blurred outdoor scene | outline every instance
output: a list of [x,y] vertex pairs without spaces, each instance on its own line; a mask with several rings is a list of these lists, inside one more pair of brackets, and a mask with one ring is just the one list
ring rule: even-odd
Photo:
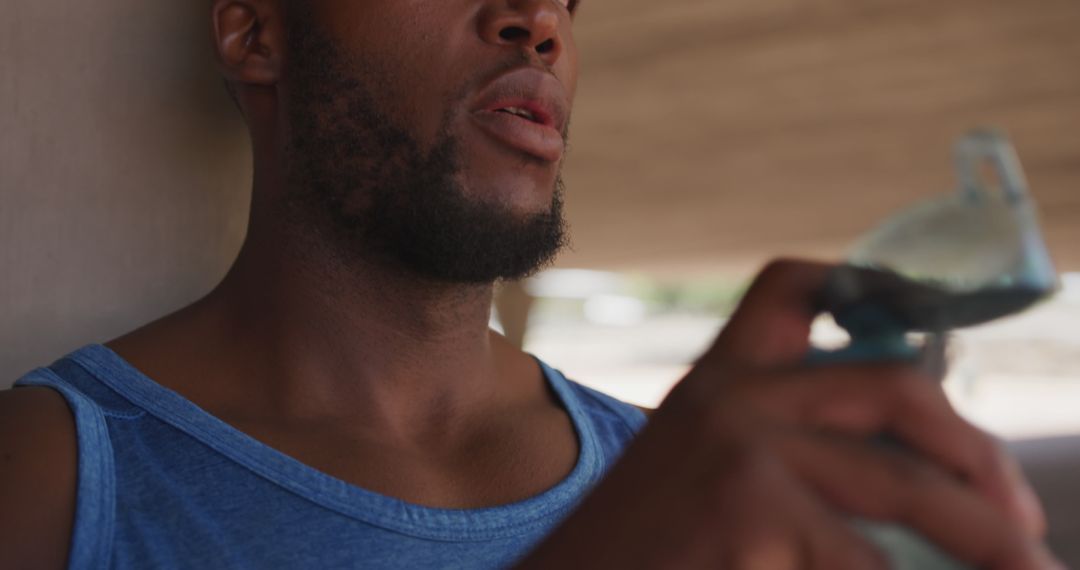
[[[951,343],[947,391],[966,416],[1003,437],[1020,440],[1080,432],[1080,231],[1080,2],[1069,0],[848,1],[844,0],[674,1],[603,0],[584,3],[575,27],[583,62],[568,163],[566,203],[574,245],[551,271],[524,285],[535,296],[523,342],[526,349],[584,383],[641,405],[655,406],[713,339],[756,270],[775,255],[842,260],[857,238],[907,206],[957,189],[950,145],[972,127],[991,126],[1009,133],[1025,169],[1050,254],[1063,278],[1057,296],[1022,314],[957,333]],[[829,346],[843,341],[843,332],[824,318],[815,329],[815,342]]]
[[[525,287],[536,296],[524,342],[526,349],[580,382],[640,406],[655,407],[713,340],[745,289],[746,280],[720,277],[701,277],[675,282],[662,282],[645,276],[578,270],[552,270],[532,279]],[[1080,272],[1063,275],[1059,294],[1024,313],[970,329],[956,331],[949,341],[949,371],[944,385],[954,404],[973,422],[1007,440],[1080,433],[1080,317]],[[847,342],[847,334],[827,317],[819,318],[812,333],[815,345],[833,348]]]

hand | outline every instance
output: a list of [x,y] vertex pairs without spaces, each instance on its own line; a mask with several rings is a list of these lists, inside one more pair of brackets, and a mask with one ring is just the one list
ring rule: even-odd
[[[940,387],[921,372],[915,362],[810,367],[804,363],[817,297],[831,267],[791,261],[774,263],[761,273],[715,344],[671,393],[621,460],[578,510],[522,563],[522,568],[717,568],[739,570],[827,569],[831,570],[888,568],[885,557],[847,524],[850,516],[894,522],[914,529],[959,559],[979,569],[1022,570],[1061,568],[1040,543],[1045,524],[1040,506],[1016,467],[992,439],[955,414]],[[886,433],[905,446],[883,446],[877,438]]]

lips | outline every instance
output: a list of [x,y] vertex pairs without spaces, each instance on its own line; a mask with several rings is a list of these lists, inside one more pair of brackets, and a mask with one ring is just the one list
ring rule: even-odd
[[546,162],[558,162],[566,151],[563,133],[566,123],[568,103],[564,87],[553,75],[536,68],[520,68],[500,76],[481,91],[472,112],[472,117],[481,130],[501,145]]

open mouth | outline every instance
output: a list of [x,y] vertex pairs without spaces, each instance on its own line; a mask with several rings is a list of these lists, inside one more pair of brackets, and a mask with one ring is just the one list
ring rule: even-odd
[[501,107],[493,108],[492,111],[499,113],[515,116],[528,121],[534,124],[551,128],[557,128],[555,125],[556,122],[551,112],[545,109],[541,105],[528,102],[523,103],[519,102],[511,103],[507,102]]
[[551,164],[559,163],[565,151],[564,131],[569,104],[565,90],[557,78],[542,70],[524,67],[500,76],[478,93],[477,100],[471,107],[473,120],[493,139],[501,145]]
[[505,108],[496,109],[495,112],[510,114],[517,116],[538,124],[543,124],[543,121],[533,113],[527,109],[520,107],[507,107]]
[[474,113],[473,117],[484,130],[498,141],[512,148],[541,159],[546,162],[556,162],[560,160],[565,149],[562,135],[552,126],[550,120],[540,112],[520,106],[504,106],[485,112]]

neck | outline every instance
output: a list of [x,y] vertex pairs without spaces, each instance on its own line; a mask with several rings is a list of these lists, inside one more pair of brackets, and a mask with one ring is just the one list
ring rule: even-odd
[[[488,326],[494,285],[454,284],[434,282],[386,260],[339,251],[329,238],[320,238],[316,232],[287,232],[285,224],[269,223],[254,213],[249,234],[235,265],[220,286],[207,298],[207,305],[226,315],[239,338],[250,339],[250,350],[262,352],[261,361],[274,363],[276,383],[292,401],[322,409],[335,404],[352,411],[363,405],[369,417],[383,417],[408,424],[413,414],[448,414],[491,396],[498,385],[495,346]],[[256,187],[256,197],[272,194]]]
[[362,261],[346,270],[316,255],[280,255],[253,236],[222,284],[206,301],[225,315],[239,338],[248,339],[249,350],[262,353],[259,360],[273,364],[273,383],[295,405],[353,410],[362,404],[371,415],[408,420],[406,407],[415,408],[418,401],[455,410],[470,405],[470,401],[490,395],[496,379],[492,338],[488,329],[492,286],[455,286],[420,283],[397,271]]
[[[371,258],[348,258],[312,231],[301,240],[255,199],[247,239],[236,262],[222,283],[201,302],[144,330],[109,344],[160,378],[179,368],[186,373],[169,383],[223,415],[242,415],[253,421],[268,417],[309,419],[358,418],[369,427],[410,439],[424,432],[452,429],[456,419],[466,419],[502,402],[544,393],[533,362],[488,329],[494,285],[448,284],[423,279],[399,266]],[[280,175],[257,160],[254,197],[279,197]],[[172,347],[167,357],[151,347],[165,344]],[[154,355],[137,362],[139,353]]]

